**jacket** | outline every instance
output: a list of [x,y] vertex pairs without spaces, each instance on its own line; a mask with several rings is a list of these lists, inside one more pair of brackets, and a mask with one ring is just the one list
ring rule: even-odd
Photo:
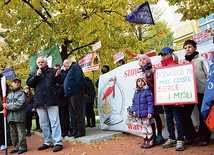
[[27,85],[30,87],[34,88],[34,92],[35,96],[34,97],[35,107],[42,106],[53,106],[58,105],[59,100],[58,99],[58,88],[56,84],[63,84],[64,77],[63,79],[63,77],[60,73],[60,75],[56,77],[55,74],[56,74],[56,70],[53,68],[49,68],[48,66],[42,70],[42,74],[39,76],[36,75],[37,71],[33,72],[30,73],[28,78],[27,81]]
[[96,95],[95,88],[93,83],[91,79],[87,78],[86,78],[88,89],[89,89],[86,98],[85,96],[86,102],[86,103],[90,103],[94,104],[94,99]]
[[136,117],[144,117],[148,115],[149,114],[154,114],[154,99],[152,91],[149,89],[140,89],[134,93],[134,97],[133,99],[131,111],[136,113]]
[[[192,59],[192,62],[194,62],[196,77],[196,81],[197,89],[198,93],[204,93],[206,85],[208,74],[210,66],[209,62],[206,60],[207,59],[201,56],[197,55]],[[186,63],[190,61],[184,60],[183,59],[183,63]]]
[[27,101],[27,97],[24,91],[20,88],[16,89],[12,89],[10,93],[8,94],[7,99],[8,106],[7,108],[8,112],[7,116],[8,122],[20,122],[25,123],[26,119],[26,114],[27,110],[26,109]]
[[66,76],[64,83],[64,88],[65,96],[68,97],[66,96],[71,96],[75,95],[84,94],[84,86],[86,85],[86,81],[82,70],[79,65],[74,62],[73,61]]

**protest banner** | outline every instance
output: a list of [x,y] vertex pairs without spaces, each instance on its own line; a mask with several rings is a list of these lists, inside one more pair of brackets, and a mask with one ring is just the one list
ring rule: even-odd
[[99,51],[95,51],[90,53],[89,53],[80,58],[78,62],[79,66],[82,68],[83,72],[87,72],[97,70],[101,69],[100,68],[100,56]]
[[124,58],[124,53],[121,51],[120,51],[113,56],[114,64],[118,62],[120,60]]
[[[139,75],[139,65],[137,60],[133,62],[127,63],[110,71],[107,73],[100,75],[99,81],[98,94],[98,108],[100,121],[100,125],[102,130],[111,130],[124,132],[133,134],[138,136],[142,136],[142,125],[134,121],[134,118],[129,115],[129,109],[132,104],[132,100],[136,85],[136,80]],[[207,45],[202,45],[198,46],[197,50],[201,56],[205,57],[209,61],[211,61],[214,51],[214,45],[212,44]],[[163,129],[162,134],[164,138],[168,138],[167,126],[164,114],[160,114],[162,121]],[[161,56],[154,56],[150,57],[152,64],[157,68],[161,67]],[[192,116],[193,124],[197,130],[199,126],[198,114],[198,110],[194,109]],[[175,51],[175,53],[178,57],[181,64],[183,58],[184,60],[185,53],[184,49],[179,51]],[[183,68],[192,68],[188,65]],[[189,84],[189,89],[190,87],[194,88],[191,83],[191,87]],[[191,75],[191,78],[195,75]],[[192,98],[193,100],[196,96]]]
[[197,103],[197,91],[195,75],[194,63],[192,62],[190,63],[182,64],[173,66],[169,66],[158,68],[156,70],[154,76],[154,83],[155,89],[154,93],[155,105],[159,105],[184,104],[192,104]]

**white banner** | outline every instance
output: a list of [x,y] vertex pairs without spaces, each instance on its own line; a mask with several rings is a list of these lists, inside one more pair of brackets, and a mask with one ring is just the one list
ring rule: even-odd
[[[133,61],[135,62],[127,63],[107,73],[100,76],[98,92],[98,106],[99,114],[101,129],[113,130],[125,132],[140,136],[142,136],[142,126],[134,121],[129,115],[127,110],[132,104],[132,100],[134,93],[134,89],[136,86],[136,79],[139,75],[138,71],[139,67],[138,61]],[[210,61],[214,52],[214,44],[203,46],[198,47],[199,53]],[[166,123],[165,118],[163,114],[161,114],[162,121],[163,125],[163,136],[168,139],[168,133],[166,127]],[[155,56],[150,58],[153,64],[157,67],[160,67],[161,56]],[[193,115],[193,122],[197,129],[198,128],[199,122],[196,116],[198,115],[198,111],[194,109]],[[174,52],[179,58],[179,60],[183,59],[185,54],[184,50]]]

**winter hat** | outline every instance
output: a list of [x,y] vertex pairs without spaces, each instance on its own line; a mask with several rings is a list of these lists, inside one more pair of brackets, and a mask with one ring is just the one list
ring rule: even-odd
[[29,86],[25,86],[24,89],[25,90],[26,89],[30,89],[30,87]]
[[140,59],[144,58],[145,59],[149,62],[148,63],[152,64],[150,58],[145,54],[139,54],[138,53],[137,58],[140,66]]
[[145,84],[143,87],[143,89],[148,89],[149,88],[146,81],[144,77],[138,77],[136,80],[136,85],[137,87],[137,83],[139,79],[142,79]]

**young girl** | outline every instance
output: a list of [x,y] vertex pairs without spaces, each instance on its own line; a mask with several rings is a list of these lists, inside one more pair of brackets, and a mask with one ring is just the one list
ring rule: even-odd
[[14,148],[10,153],[16,153],[21,154],[27,151],[27,146],[25,129],[26,113],[26,109],[27,99],[25,93],[21,88],[21,79],[17,78],[14,78],[12,84],[13,88],[7,97],[7,103],[3,103],[3,107],[7,109],[7,119],[9,123],[10,127],[10,129],[11,137]]
[[[176,146],[176,151],[182,151],[185,149],[184,140],[184,132],[182,119],[181,115],[182,111],[182,105],[178,105],[165,105],[164,108],[165,113],[166,117],[166,121],[168,129],[169,134],[169,138],[162,146],[163,148],[167,148],[171,147]],[[174,50],[168,47],[164,47],[160,52],[158,55],[161,55],[161,63],[163,67],[165,66],[169,66],[178,64],[178,58],[173,52]],[[173,119],[175,119],[176,123],[177,131],[177,141],[176,143],[175,136],[175,128]],[[173,61],[173,57],[174,55],[174,59]]]
[[[139,62],[140,69],[142,72],[144,79],[146,79],[146,81],[149,87],[152,91],[154,94],[154,83],[153,74],[154,70],[152,66],[151,60],[150,59],[147,55],[143,54],[139,54],[137,57]],[[156,124],[157,128],[157,135],[156,137],[155,130],[155,125],[153,122],[152,127],[154,135],[155,143],[157,145],[163,143],[164,141],[162,134],[162,122],[160,117],[161,116],[159,115],[164,113],[163,107],[161,106],[155,106],[155,112],[153,116],[155,119]]]
[[153,123],[154,123],[153,117],[152,117],[154,113],[154,102],[153,95],[152,91],[151,91],[143,78],[138,78],[136,82],[136,90],[134,94],[131,111],[134,117],[137,117],[138,121],[141,122],[141,123],[143,127],[143,135],[144,141],[142,145],[140,146],[143,148],[149,148],[153,146],[153,131],[151,125]]

